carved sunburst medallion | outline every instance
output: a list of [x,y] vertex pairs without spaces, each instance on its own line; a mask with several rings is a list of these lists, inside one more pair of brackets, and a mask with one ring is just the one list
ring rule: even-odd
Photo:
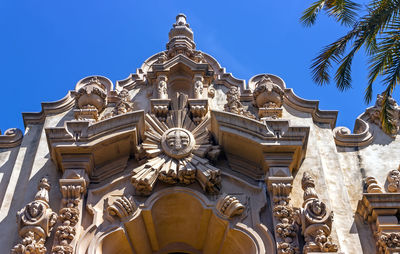
[[132,182],[135,187],[137,192],[146,195],[150,194],[157,179],[169,184],[191,184],[197,180],[205,191],[211,193],[215,193],[219,191],[221,179],[220,178],[220,170],[211,165],[206,157],[207,153],[213,148],[207,128],[210,119],[205,119],[196,126],[191,119],[186,108],[182,107],[182,109],[176,110],[171,110],[165,122],[158,120],[154,115],[146,114],[145,121],[146,126],[145,133],[146,138],[141,146],[145,152],[146,156],[146,162],[141,166],[133,170]]

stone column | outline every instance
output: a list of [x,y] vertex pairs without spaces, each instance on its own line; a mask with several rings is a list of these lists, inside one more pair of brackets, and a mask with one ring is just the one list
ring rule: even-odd
[[59,216],[61,224],[57,228],[52,249],[52,253],[57,253],[72,254],[80,233],[80,223],[82,219],[83,203],[83,197],[87,189],[88,179],[85,169],[68,169],[64,171],[62,179],[60,179],[60,189],[63,197],[62,202],[62,207],[59,212]]

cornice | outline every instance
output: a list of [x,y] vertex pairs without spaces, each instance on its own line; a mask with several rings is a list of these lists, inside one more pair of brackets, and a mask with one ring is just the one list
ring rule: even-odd
[[7,129],[3,135],[0,135],[0,149],[5,148],[11,148],[19,146],[21,143],[23,138],[23,134],[21,130],[16,128],[9,128],[11,129]]
[[330,124],[331,129],[335,128],[338,112],[337,110],[319,110],[319,100],[307,100],[297,96],[292,89],[285,88],[284,104],[285,104],[293,108],[302,112],[310,113],[314,122],[321,123]]
[[33,124],[39,124],[43,123],[47,115],[52,114],[56,114],[60,113],[65,112],[73,107],[75,102],[74,97],[72,93],[72,91],[68,91],[67,95],[63,98],[57,101],[53,102],[45,102],[41,103],[42,110],[39,112],[26,112],[22,113],[25,129],[28,125]]

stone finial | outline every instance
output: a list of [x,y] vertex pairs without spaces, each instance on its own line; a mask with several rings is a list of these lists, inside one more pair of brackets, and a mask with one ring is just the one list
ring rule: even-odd
[[168,57],[174,57],[175,55],[182,54],[189,56],[193,56],[193,51],[195,48],[195,44],[193,40],[193,32],[190,27],[186,20],[186,16],[183,14],[178,14],[176,17],[176,21],[173,26],[169,33],[169,41],[166,46],[168,53]]
[[57,219],[57,215],[52,210],[49,206],[49,202],[48,191],[51,189],[47,178],[42,178],[39,184],[37,193],[34,200],[27,205],[17,213],[18,232],[22,239],[19,244],[15,245],[11,251],[12,254],[22,254],[31,253],[44,254],[47,250],[45,246],[44,246],[46,238],[50,236],[53,227]]

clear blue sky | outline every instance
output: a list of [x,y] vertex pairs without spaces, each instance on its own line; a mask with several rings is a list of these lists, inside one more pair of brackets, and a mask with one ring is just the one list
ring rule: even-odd
[[[320,100],[320,109],[339,110],[337,126],[343,125],[352,129],[357,116],[363,112],[368,105],[364,104],[363,97],[366,81],[366,58],[362,55],[356,57],[353,68],[353,88],[346,92],[340,92],[332,85],[328,87],[319,87],[312,82],[309,67],[311,61],[323,47],[345,33],[346,29],[327,17],[321,16],[317,25],[310,28],[302,27],[298,21],[302,11],[309,6],[312,1],[289,0],[285,1],[166,1],[160,0],[146,1],[110,0],[66,1],[44,0],[26,1],[0,0],[0,26],[1,30],[0,51],[0,76],[2,88],[0,95],[0,131],[13,127],[23,128],[21,112],[35,112],[41,110],[41,102],[55,101],[64,97],[68,90],[73,90],[77,81],[86,76],[93,75],[104,75],[114,82],[125,78],[141,66],[142,62],[152,55],[165,49],[169,31],[176,15],[181,12],[185,13],[194,32],[197,48],[212,55],[237,78],[248,80],[254,75],[261,73],[269,73],[277,75],[285,80],[287,87],[293,88],[296,94],[305,99]],[[375,92],[382,91],[382,86],[378,83],[375,88]],[[399,101],[399,90],[394,97]]]

